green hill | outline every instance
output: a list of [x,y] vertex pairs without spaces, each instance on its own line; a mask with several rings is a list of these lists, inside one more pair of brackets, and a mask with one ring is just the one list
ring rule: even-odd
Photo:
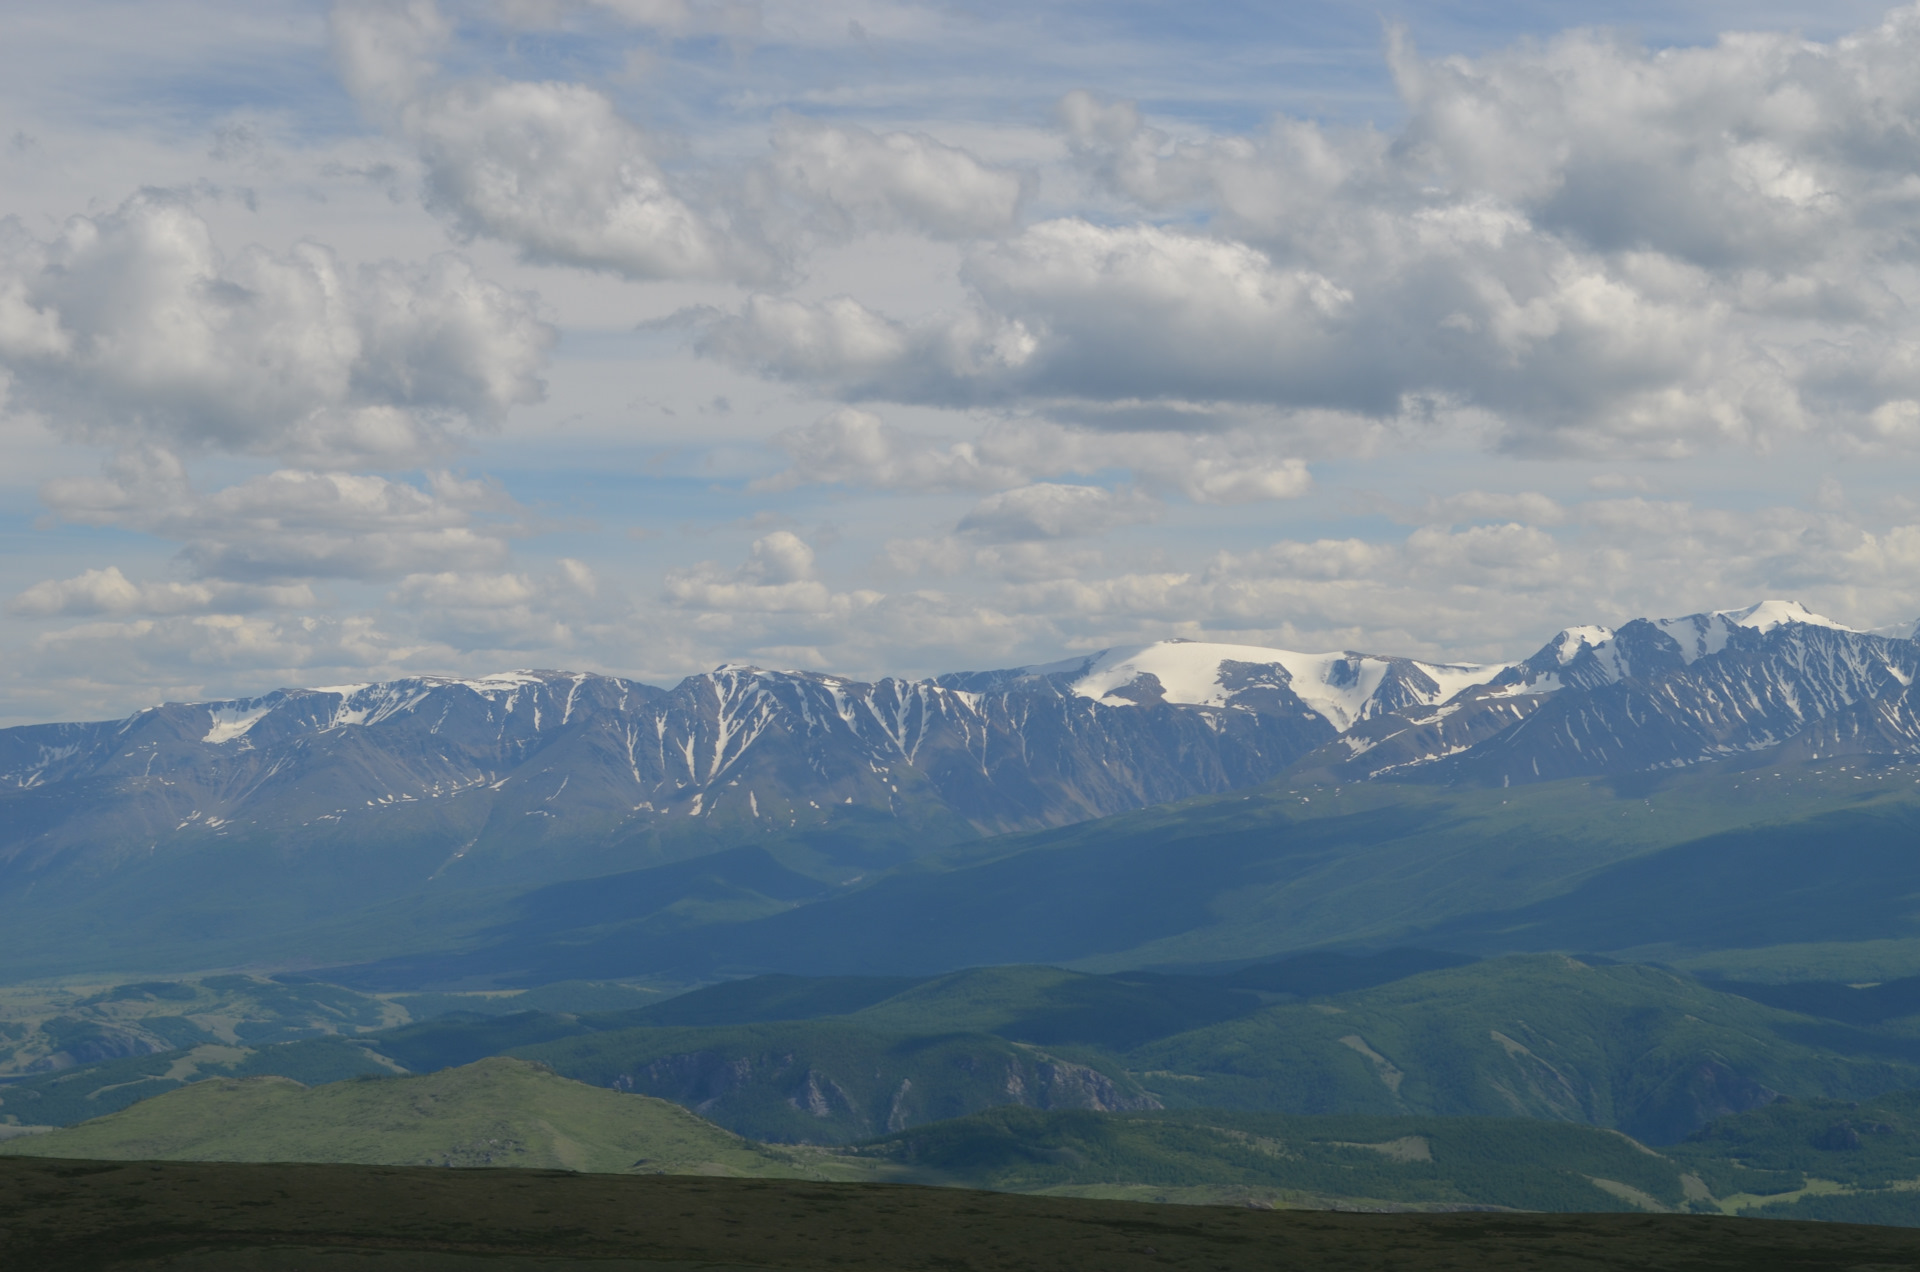
[[284,1077],[214,1078],[179,1088],[107,1116],[48,1134],[0,1142],[0,1153],[113,1160],[292,1161],[406,1165],[494,1165],[576,1170],[793,1177],[806,1174],[790,1156],[745,1141],[672,1104],[586,1086],[524,1061],[496,1058],[426,1076],[353,1080],[309,1088]]

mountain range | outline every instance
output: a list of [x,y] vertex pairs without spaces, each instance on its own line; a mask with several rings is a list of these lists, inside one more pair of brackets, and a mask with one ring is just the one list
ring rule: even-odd
[[[1139,931],[995,952],[952,935],[1005,927],[1009,907],[968,919],[952,913],[956,869],[977,881],[1012,873],[1060,933],[1079,922],[1056,905],[1058,888],[1111,890],[1112,880],[1036,878],[1069,858],[1051,850],[1075,842],[1118,867],[1141,825],[1180,841],[1236,812],[1237,792],[1259,791],[1268,834],[1246,849],[1270,864],[1315,835],[1426,848],[1445,839],[1440,808],[1514,822],[1475,793],[1600,779],[1613,797],[1674,775],[1920,755],[1916,641],[1851,630],[1787,601],[1741,609],[1565,630],[1519,662],[1463,666],[1394,656],[1171,641],[1012,669],[864,682],[819,673],[725,666],[665,689],[591,673],[539,671],[281,690],[255,698],[164,705],[119,720],[0,729],[0,970],[45,974],[74,969],[83,946],[95,966],[201,968],[246,961],[306,966],[510,943],[561,977],[615,972],[526,951],[620,948],[618,973],[713,974],[721,944],[759,969],[807,925],[884,904],[854,929],[865,939],[896,920],[949,951],[911,960],[916,972],[1006,958],[1069,959],[1152,945],[1175,961],[1397,937],[1377,920],[1289,930],[1272,916],[1221,914],[1223,890],[1242,887],[1198,865],[1161,892],[1162,912]],[[1476,903],[1486,913],[1534,903],[1634,854],[1751,821],[1751,798],[1728,799],[1722,782],[1714,813],[1665,820],[1657,834],[1567,826]],[[1238,922],[1244,937],[1180,950],[1167,914],[1215,929]],[[1399,918],[1403,928],[1458,920],[1423,903]],[[1406,873],[1374,870],[1370,896]],[[1547,818],[1568,801],[1557,794],[1533,806]],[[821,971],[858,971],[843,954]]]

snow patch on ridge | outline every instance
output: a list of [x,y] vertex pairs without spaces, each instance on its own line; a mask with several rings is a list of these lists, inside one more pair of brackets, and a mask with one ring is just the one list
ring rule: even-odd
[[1652,620],[1655,626],[1679,643],[1683,660],[1689,664],[1699,658],[1717,653],[1726,647],[1732,629],[1738,627],[1751,629],[1764,634],[1786,624],[1797,623],[1843,631],[1853,629],[1809,610],[1798,602],[1768,599],[1740,609],[1716,611],[1670,619]]
[[456,679],[422,678],[437,684],[457,684],[483,694],[493,692],[508,691],[529,685],[544,684],[543,678],[531,671],[517,670],[494,674],[474,679]]
[[245,735],[256,723],[273,709],[275,702],[255,699],[213,705],[208,708],[211,719],[211,727],[201,742],[209,744],[221,744],[235,740]]
[[1485,684],[1513,664],[1439,664],[1415,661],[1415,665],[1439,686],[1437,692],[1429,696],[1423,695],[1425,705],[1432,706],[1449,701],[1464,690]]

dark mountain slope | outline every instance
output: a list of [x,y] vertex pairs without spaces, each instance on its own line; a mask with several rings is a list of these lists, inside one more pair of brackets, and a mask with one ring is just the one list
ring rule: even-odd
[[1783,825],[1746,828],[1706,837],[1605,868],[1559,896],[1517,909],[1468,917],[1428,928],[1424,938],[1445,945],[1482,949],[1733,949],[1788,944],[1920,937],[1920,804],[1905,804],[1828,812]]
[[[1920,806],[1912,768],[1825,764],[1779,771],[1703,766],[1650,779],[1573,780],[1502,790],[1377,783],[1332,790],[1269,788],[973,846],[860,886],[746,921],[666,930],[650,919],[569,929],[500,928],[470,950],[328,972],[345,983],[380,988],[492,978],[519,984],[661,972],[689,978],[774,970],[833,975],[924,974],[995,962],[1073,962],[1102,969],[1247,960],[1324,946],[1415,942],[1479,953],[1540,948],[1615,950],[1655,941],[1689,949],[1771,941],[1768,914],[1793,915],[1785,933],[1834,932],[1884,913],[1883,935],[1901,935],[1897,882],[1913,872],[1902,855]],[[1833,854],[1795,857],[1793,846],[1809,835],[1832,835]],[[1784,854],[1778,869],[1743,870],[1746,852]],[[648,872],[597,886],[644,893]]]

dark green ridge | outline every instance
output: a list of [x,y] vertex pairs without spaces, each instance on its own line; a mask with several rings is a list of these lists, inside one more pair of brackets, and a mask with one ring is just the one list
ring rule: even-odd
[[366,988],[406,988],[434,982],[529,984],[572,978],[649,974],[696,979],[766,970],[842,975],[932,975],[971,965],[1016,962],[1070,964],[1101,971],[1231,965],[1320,948],[1377,949],[1399,944],[1483,954],[1563,948],[1664,959],[1798,942],[1912,941],[1920,959],[1920,930],[1895,899],[1920,890],[1920,799],[1912,765],[1856,759],[1755,768],[1721,762],[1671,774],[1563,780],[1503,791],[1385,781],[1333,788],[1278,783],[1061,828],[961,845],[809,899],[755,892],[763,867],[713,858],[705,868],[709,888],[766,896],[772,908],[752,917],[666,920],[667,909],[589,925],[572,924],[561,901],[600,887],[667,900],[683,885],[668,867],[562,886],[513,902],[517,916],[453,950],[334,969],[326,975]]

